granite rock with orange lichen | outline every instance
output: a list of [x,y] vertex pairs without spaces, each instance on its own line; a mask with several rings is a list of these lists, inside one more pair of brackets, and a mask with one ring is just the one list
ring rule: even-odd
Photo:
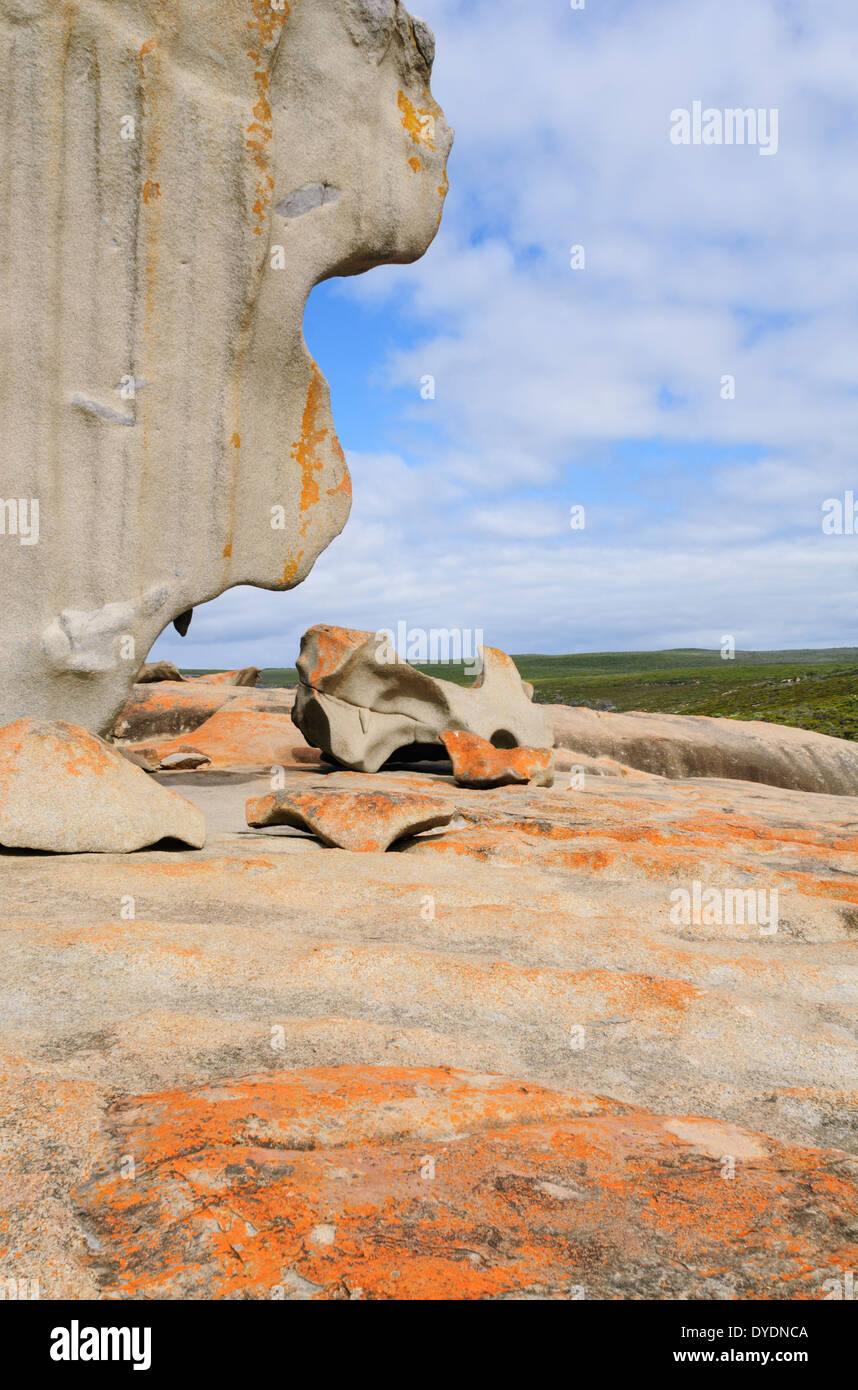
[[0,729],[0,844],[7,847],[67,853],[113,853],[133,851],[167,838],[180,840],[196,849],[205,844],[205,819],[195,806],[155,783],[107,743],[83,729],[65,724],[23,718]]
[[466,688],[417,670],[395,651],[389,634],[365,632],[318,624],[303,634],[297,666],[299,681],[291,717],[307,741],[347,768],[370,773],[378,771],[389,757],[412,749],[417,756],[427,750],[442,758],[441,734],[450,729],[468,730],[504,749],[525,745],[549,747],[553,738],[544,708],[534,705],[511,658],[495,648],[482,648],[478,655],[479,673],[473,685]]
[[[245,802],[271,792],[271,775],[155,773],[150,784],[177,785],[206,815],[209,842],[201,852],[162,845],[131,855],[0,854],[0,1115],[0,1268],[7,1279],[39,1279],[46,1298],[824,1299],[855,1269],[858,1135],[858,844],[854,798],[810,795],[749,782],[612,775],[559,777],[554,787],[459,788],[441,767],[366,774],[286,768],[287,788],[312,800],[354,792],[427,797],[460,816],[385,853],[329,853],[309,835],[246,826]],[[675,910],[675,897],[692,902],[695,889],[768,902],[765,916]]]
[[591,760],[611,760],[648,774],[670,778],[707,777],[761,783],[792,790],[835,795],[858,796],[858,743],[809,730],[764,721],[640,712],[602,712],[583,707],[548,706],[556,748],[570,750],[573,761],[586,764]]
[[[858,1256],[858,1165],[837,1152],[789,1145],[739,1127],[697,1117],[656,1115],[597,1096],[555,1090],[505,1077],[433,1068],[345,1067],[283,1072],[123,1099],[106,1112],[110,1161],[74,1194],[78,1217],[95,1253],[89,1262],[103,1298],[393,1299],[813,1299],[824,1297],[825,1278],[853,1267]],[[122,1177],[122,1155],[135,1155],[135,1181]]]
[[248,667],[229,671],[215,672],[186,679],[172,662],[161,661],[153,663],[144,663],[135,677],[135,684],[144,684],[159,683],[165,681],[183,683],[188,679],[195,680],[207,685],[223,685],[235,687],[256,687],[260,674],[260,668]]
[[248,801],[246,809],[247,824],[254,828],[288,826],[307,830],[328,846],[359,852],[384,852],[397,840],[450,824],[456,813],[455,808],[439,798],[407,792],[322,790],[318,792],[288,792],[279,790],[265,797]]
[[213,770],[266,769],[299,765],[294,752],[308,754],[316,761],[320,755],[303,744],[287,712],[265,712],[226,707],[216,712],[190,735],[152,744],[129,744],[123,750],[143,760],[145,765],[153,770],[159,766],[170,767],[170,759],[176,754],[189,750],[200,754],[205,760],[205,766]]
[[17,177],[3,192],[4,253],[0,267],[0,355],[8,365],[0,383],[0,473],[19,514],[0,569],[0,724],[23,716],[62,719],[106,734],[127,697],[141,658],[169,623],[238,584],[283,591],[300,583],[349,517],[351,494],[347,465],[335,431],[327,383],[304,343],[302,323],[307,296],[320,280],[420,258],[437,232],[446,191],[445,167],[453,136],[430,92],[432,42],[397,0],[329,0],[275,5],[263,0],[111,0],[109,5],[0,0],[0,92],[5,100],[7,155]]
[[144,663],[138,671],[135,677],[135,685],[160,683],[166,681],[177,683],[184,683],[185,679],[174,663],[167,661],[161,661],[152,663]]
[[280,688],[246,689],[185,678],[181,683],[167,682],[138,684],[134,686],[114,725],[112,736],[115,740],[132,745],[156,740],[162,742],[177,736],[192,733],[219,711],[248,711],[266,714],[289,713],[294,703],[294,691]]
[[202,675],[196,678],[203,684],[224,685],[232,687],[256,687],[261,673],[258,667],[246,667],[230,671],[218,672]]
[[441,740],[451,759],[456,782],[463,786],[489,789],[506,785],[531,783],[538,786],[552,787],[554,778],[551,749],[533,749],[529,748],[499,749],[478,736],[460,731],[449,731],[441,734]]

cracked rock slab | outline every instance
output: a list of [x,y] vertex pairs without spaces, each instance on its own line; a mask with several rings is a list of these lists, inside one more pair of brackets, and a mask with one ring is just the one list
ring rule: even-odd
[[6,847],[67,853],[117,853],[135,851],[170,837],[199,850],[205,843],[205,818],[195,806],[149,779],[142,770],[101,739],[83,729],[59,722],[22,719],[0,729],[0,844]]
[[552,750],[526,748],[498,749],[482,738],[460,731],[449,731],[442,734],[441,739],[451,759],[456,780],[459,785],[474,788],[493,788],[507,785],[532,783],[536,785],[549,787],[554,784]]
[[297,793],[278,791],[268,796],[248,801],[246,811],[248,825],[255,828],[283,825],[308,830],[327,846],[360,852],[384,852],[397,840],[450,824],[457,811],[447,800],[413,793],[328,791]]

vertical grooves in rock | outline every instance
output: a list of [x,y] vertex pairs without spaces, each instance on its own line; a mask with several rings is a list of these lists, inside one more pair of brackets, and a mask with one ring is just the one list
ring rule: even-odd
[[[436,213],[413,176],[396,93],[421,101],[426,72],[415,69],[413,45],[392,47],[380,68],[360,24],[352,35],[341,23],[348,0],[275,8],[262,0],[0,0],[0,168],[5,174],[0,220],[3,496],[40,500],[39,545],[0,536],[0,610],[4,615],[4,660],[0,665],[0,722],[36,713],[106,731],[126,697],[136,667],[121,638],[134,636],[138,663],[171,618],[241,582],[280,589],[302,577],[344,524],[349,499],[323,381],[307,360],[300,319],[310,286],[337,269],[389,261],[392,243],[406,260],[421,254],[434,234]],[[288,266],[269,267],[271,212],[277,198],[319,182],[343,191],[335,208],[319,208],[287,230],[278,218],[275,240],[287,246]],[[267,525],[273,504],[283,506],[283,531]],[[124,116],[137,122],[131,139],[121,139]],[[120,394],[123,376],[137,382],[131,397]],[[436,160],[440,181],[447,150],[439,142]]]
[[[39,466],[46,441],[41,432],[41,394],[53,385],[45,380],[40,338],[45,326],[38,309],[45,267],[43,261],[47,248],[40,243],[42,200],[45,196],[44,177],[34,180],[26,151],[38,141],[43,101],[36,57],[39,43],[33,31],[23,26],[8,26],[3,40],[8,62],[2,85],[7,109],[3,143],[10,191],[3,245],[9,301],[19,306],[21,317],[3,327],[8,349],[4,370],[8,411],[3,421],[3,435],[14,444],[4,470],[2,496],[30,499],[44,492],[44,478]],[[20,582],[23,566],[34,561],[15,548],[14,568]]]
[[[106,257],[112,268],[111,286],[121,307],[122,334],[116,362],[110,364],[110,378],[116,385],[124,375],[142,378],[137,358],[140,190],[141,186],[142,95],[137,55],[123,42],[112,36],[115,48],[109,68],[111,89],[109,109],[120,117],[131,116],[135,123],[135,139],[121,140],[119,127],[114,131],[106,130],[105,145],[110,146],[112,137],[116,144],[112,153],[118,166]],[[142,578],[136,547],[132,544],[134,524],[139,513],[139,477],[133,462],[136,454],[141,402],[139,398],[129,403],[138,422],[133,433],[123,434],[119,441],[120,463],[115,482],[115,515],[119,518],[118,535],[125,553],[135,559],[134,588],[139,589]]]
[[99,200],[96,162],[93,57],[86,18],[75,17],[70,25],[62,77],[64,121],[60,193],[62,235],[60,244],[61,394],[63,426],[62,465],[56,480],[56,525],[64,536],[73,528],[86,528],[92,542],[80,559],[75,575],[65,575],[68,607],[87,607],[95,591],[86,580],[93,571],[93,552],[98,552],[98,537],[91,533],[99,515],[98,479],[102,472],[100,421],[69,403],[76,394],[88,398],[98,381],[95,342],[98,330],[96,295],[97,266],[96,257]]
[[[141,116],[138,130],[141,152],[140,182],[135,195],[138,207],[137,269],[138,337],[136,356],[138,374],[150,381],[165,374],[166,364],[158,361],[157,343],[156,298],[159,253],[161,112],[159,108],[161,80],[161,57],[158,40],[153,38],[141,47],[139,62],[141,99]],[[155,501],[151,473],[155,406],[152,391],[143,392],[138,404],[138,427],[142,433],[137,441],[138,472],[138,502],[137,533],[149,541],[146,519],[151,503]],[[143,575],[149,567],[151,555],[140,555],[141,568],[138,574],[137,591],[143,587]]]

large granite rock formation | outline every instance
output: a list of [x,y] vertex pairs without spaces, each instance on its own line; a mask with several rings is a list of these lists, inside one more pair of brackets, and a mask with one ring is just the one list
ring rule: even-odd
[[481,673],[472,687],[463,687],[422,673],[400,657],[382,635],[319,624],[303,635],[297,667],[300,677],[291,718],[312,747],[317,747],[343,765],[357,771],[376,772],[392,754],[412,747],[416,757],[428,747],[437,749],[437,757],[445,757],[440,735],[451,729],[477,734],[497,747],[550,747],[554,741],[545,711],[531,702],[532,688],[526,688],[512,660],[498,649],[483,648]]
[[609,759],[649,774],[673,778],[692,777],[723,778],[762,783],[791,790],[838,795],[858,795],[858,743],[802,729],[760,721],[743,721],[726,718],[668,715],[643,712],[605,713],[581,707],[548,706],[556,746],[571,750],[575,763],[593,759]]
[[103,733],[110,728],[154,639],[173,620],[238,583],[285,590],[299,583],[348,517],[351,483],[330,415],[328,387],[304,344],[301,325],[307,295],[319,280],[420,257],[436,233],[446,188],[445,163],[452,136],[429,92],[432,33],[394,0],[308,0],[276,7],[265,0],[82,0],[0,0],[0,105],[4,132],[0,194],[4,224],[0,301],[2,500],[0,724],[24,715],[61,718]]

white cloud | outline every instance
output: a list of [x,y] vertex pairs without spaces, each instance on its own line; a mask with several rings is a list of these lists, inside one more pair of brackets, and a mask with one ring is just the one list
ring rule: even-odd
[[[285,596],[236,591],[198,614],[191,634],[212,659],[291,664],[302,628],[320,620],[373,629],[403,619],[414,625],[483,627],[488,640],[516,651],[717,644],[728,631],[747,647],[854,643],[858,548],[820,533],[820,502],[858,482],[852,443],[858,434],[858,181],[853,170],[858,101],[854,75],[858,14],[853,0],[811,6],[782,0],[660,0],[656,3],[601,0],[585,9],[516,0],[420,0],[439,42],[433,88],[457,130],[447,211],[439,238],[421,263],[343,282],[341,294],[413,314],[422,341],[392,354],[383,372],[392,387],[435,375],[433,415],[443,443],[406,459],[390,453],[351,456],[356,503],[349,526],[301,588]],[[670,112],[699,98],[708,106],[778,107],[781,148],[768,159],[752,148],[677,148],[669,142]],[[578,500],[588,503],[588,530],[570,535],[567,509]],[[569,269],[569,247],[586,246],[587,270]],[[633,441],[662,440],[662,453],[636,457]],[[721,377],[736,377],[736,400],[721,400]],[[189,665],[194,644],[167,642]]]

